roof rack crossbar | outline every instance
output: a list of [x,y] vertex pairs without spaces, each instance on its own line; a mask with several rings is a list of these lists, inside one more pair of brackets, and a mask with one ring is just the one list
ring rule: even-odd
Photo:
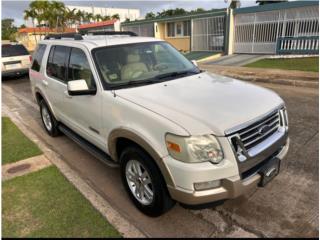
[[61,34],[50,34],[45,37],[44,40],[56,39],[67,38],[71,38],[75,40],[83,40],[82,35],[78,33],[63,33]]
[[124,35],[135,36],[139,36],[135,33],[130,31],[99,31],[95,32],[88,32],[88,36],[89,34],[94,35]]

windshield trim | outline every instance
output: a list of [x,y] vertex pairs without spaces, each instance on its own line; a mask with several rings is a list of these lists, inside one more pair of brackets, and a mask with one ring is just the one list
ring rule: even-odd
[[[171,45],[173,48],[172,44],[169,43],[165,41],[160,40],[158,41],[152,41],[142,42],[130,43],[113,45],[109,46],[105,46],[94,48],[91,50],[91,54],[100,79],[104,90],[113,90],[124,89],[128,88],[145,86],[147,85],[160,83],[164,82],[179,79],[187,76],[179,76],[173,77],[166,79],[160,79],[156,81],[151,81],[155,79],[154,78],[150,78],[143,80],[139,80],[142,81],[133,85],[129,80],[128,84],[115,84],[107,83],[107,82],[102,79],[104,79],[97,61],[95,53],[99,50],[102,49],[119,47],[124,46],[131,46],[138,45],[146,43],[165,43]],[[198,67],[194,66],[195,75],[196,74],[198,74],[202,72]]]

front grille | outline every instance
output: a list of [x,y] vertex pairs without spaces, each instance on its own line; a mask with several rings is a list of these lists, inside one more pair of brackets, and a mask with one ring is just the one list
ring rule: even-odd
[[280,126],[283,126],[283,122],[280,111],[283,110],[276,110],[271,113],[255,122],[233,133],[230,139],[233,146],[235,150],[235,152],[241,155],[247,155],[248,151],[256,146],[268,138],[278,130]]
[[[278,111],[276,111],[276,112],[270,115],[239,131],[238,134],[242,143],[246,150],[248,150],[260,143],[262,142],[270,136],[277,131],[280,125],[280,116]],[[265,131],[262,131],[264,127]]]

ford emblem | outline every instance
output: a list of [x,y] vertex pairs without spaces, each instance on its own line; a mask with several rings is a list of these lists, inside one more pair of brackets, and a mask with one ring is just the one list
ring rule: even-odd
[[268,125],[264,125],[260,128],[259,128],[258,132],[260,135],[264,135],[265,134],[270,130],[270,126]]

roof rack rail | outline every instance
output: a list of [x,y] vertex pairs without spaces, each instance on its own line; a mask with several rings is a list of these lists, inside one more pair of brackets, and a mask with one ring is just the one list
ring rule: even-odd
[[99,31],[95,32],[88,32],[88,36],[89,34],[94,35],[124,35],[135,36],[139,36],[135,33],[130,31]]
[[82,35],[78,33],[63,33],[61,34],[50,34],[45,37],[44,40],[56,39],[67,38],[71,38],[75,40],[83,40]]

